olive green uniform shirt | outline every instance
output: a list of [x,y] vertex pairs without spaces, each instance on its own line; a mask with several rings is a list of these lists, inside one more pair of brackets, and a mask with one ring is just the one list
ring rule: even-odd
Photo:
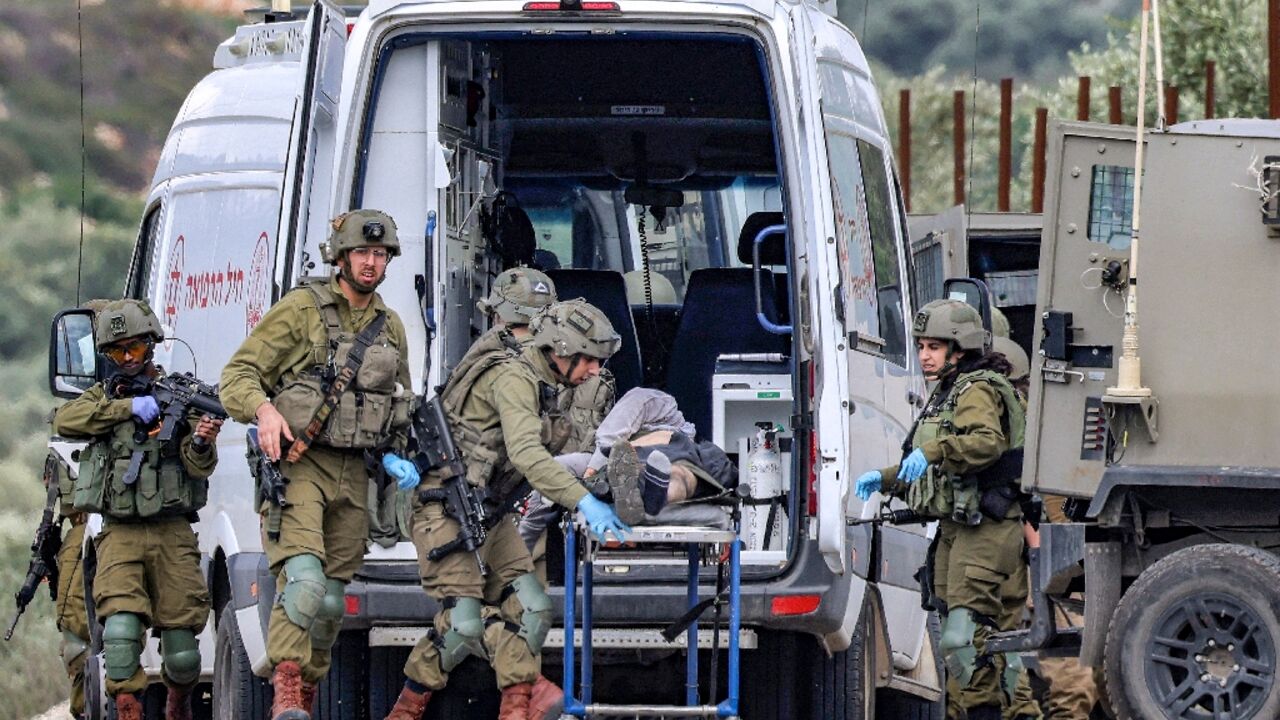
[[477,378],[461,409],[461,419],[480,433],[500,426],[510,463],[545,497],[563,507],[574,508],[587,492],[571,473],[558,463],[542,443],[542,419],[539,415],[539,381],[558,387],[559,381],[541,349],[528,346],[522,355],[527,362],[504,361],[488,369]]
[[[327,363],[329,351],[328,333],[313,294],[305,289],[295,289],[287,294],[271,308],[227,363],[221,376],[220,399],[231,417],[242,423],[255,422],[257,409],[279,388],[285,386],[309,369]],[[335,274],[330,280],[329,288],[335,298],[338,315],[342,330],[356,335],[375,318],[375,309],[387,314],[385,330],[390,340],[399,351],[397,381],[410,393],[412,388],[409,368],[406,331],[397,314],[388,308],[376,291],[366,309],[353,309],[343,293]]]
[[[132,402],[131,398],[109,399],[102,384],[98,383],[92,386],[77,398],[62,405],[54,414],[53,427],[55,433],[68,439],[91,438],[109,433],[118,423],[131,421],[132,416]],[[191,443],[193,434],[189,431],[181,440],[180,455],[185,469],[193,478],[207,478],[212,474],[217,462],[217,453],[212,451],[212,447],[202,453],[195,450]],[[200,413],[194,411],[188,418],[193,427],[200,417]]]
[[[987,382],[972,382],[957,399],[953,420],[955,433],[923,443],[920,448],[929,464],[950,475],[962,475],[978,471],[994,463],[1009,447],[1009,441],[1002,427],[1004,406],[998,391]],[[883,489],[894,494],[905,492],[907,484],[897,481],[899,466],[895,465],[881,470]]]

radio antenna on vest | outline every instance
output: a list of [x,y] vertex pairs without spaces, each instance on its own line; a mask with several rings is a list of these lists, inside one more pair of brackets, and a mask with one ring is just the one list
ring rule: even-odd
[[81,283],[83,259],[84,232],[86,204],[86,183],[87,161],[85,125],[85,88],[82,10],[82,0],[77,0],[77,30],[79,73],[80,154],[81,163],[80,182],[79,241],[77,259],[76,288],[76,306],[81,305]]

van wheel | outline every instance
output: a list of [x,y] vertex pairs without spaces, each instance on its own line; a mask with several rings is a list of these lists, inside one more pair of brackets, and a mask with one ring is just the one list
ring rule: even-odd
[[233,608],[228,603],[219,614],[216,633],[213,690],[213,719],[218,720],[257,720],[268,716],[272,698],[271,688],[267,680],[255,676],[245,650]]
[[105,692],[104,675],[101,654],[92,654],[86,659],[85,674],[85,713],[87,720],[104,720],[107,716],[109,703]]
[[941,637],[941,622],[936,612],[930,612],[927,621],[927,632],[937,676],[943,685],[943,697],[936,701],[930,702],[920,697],[889,688],[881,688],[876,691],[876,708],[879,716],[904,720],[945,720],[946,712],[945,676],[945,666],[940,647]]
[[875,667],[874,652],[868,652],[868,644],[871,634],[870,603],[864,599],[857,627],[849,648],[830,657],[823,654],[815,660],[812,711],[812,717],[827,720],[873,720],[876,716]]
[[812,638],[798,633],[760,629],[758,633],[758,647],[754,650],[743,651],[741,655],[741,689],[740,708],[746,717],[762,720],[784,720],[806,716],[804,705],[806,698],[796,689],[805,687],[806,662],[801,649],[812,651]]
[[1160,560],[1139,576],[1120,601],[1107,632],[1103,666],[1110,697],[1119,718],[1169,718],[1175,720],[1193,720],[1207,717],[1280,718],[1280,682],[1276,674],[1280,637],[1280,559],[1260,549],[1224,544],[1205,544],[1180,550]]

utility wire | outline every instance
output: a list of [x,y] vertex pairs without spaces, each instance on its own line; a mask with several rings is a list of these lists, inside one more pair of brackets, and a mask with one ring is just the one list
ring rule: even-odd
[[981,0],[975,0],[975,19],[971,109],[970,113],[969,152],[966,182],[967,182],[965,212],[966,236],[970,229],[973,204],[973,185],[974,147],[976,132],[977,101],[978,91],[978,70]]
[[82,272],[86,203],[86,182],[87,160],[85,120],[85,87],[82,9],[82,0],[77,0],[77,28],[79,71],[80,152],[81,166],[80,191],[79,232],[79,243],[77,259],[76,288],[76,306],[81,305],[81,282]]

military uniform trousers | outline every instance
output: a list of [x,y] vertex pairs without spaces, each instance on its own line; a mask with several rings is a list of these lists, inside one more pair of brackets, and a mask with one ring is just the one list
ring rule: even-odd
[[[361,566],[367,546],[369,523],[367,508],[369,477],[362,450],[341,450],[314,444],[296,463],[281,462],[281,471],[289,482],[286,491],[287,505],[282,509],[279,540],[273,541],[266,535],[264,516],[263,544],[272,571],[276,576],[276,599],[269,622],[267,648],[271,667],[287,660],[298,662],[305,681],[318,682],[326,674],[331,663],[331,647],[315,647],[310,632],[290,621],[281,602],[286,581],[282,568],[286,560],[297,555],[313,555],[321,561],[325,577],[347,583]],[[265,516],[271,505],[265,501],[261,509]]]
[[[90,640],[84,589],[84,578],[82,558],[82,546],[85,534],[85,525],[82,519],[78,523],[74,522],[64,537],[62,546],[57,556],[59,576],[55,611],[58,631],[76,636],[87,648]],[[65,647],[63,657],[71,684],[70,710],[73,715],[79,716],[84,714],[84,662],[88,655],[87,650],[69,657]]]
[[1005,614],[1004,595],[1010,586],[1010,578],[1023,569],[1022,598],[1026,594],[1025,565],[1022,557],[1023,539],[1020,516],[1014,508],[1013,517],[998,521],[985,517],[978,526],[967,526],[945,519],[939,521],[939,540],[934,560],[936,596],[945,602],[947,609],[968,608],[979,617],[974,641],[980,660],[969,684],[961,688],[953,679],[948,679],[950,717],[961,717],[959,711],[983,705],[1008,706],[1011,701],[1002,684],[1005,662],[1003,655],[985,656],[985,642]]
[[[136,614],[144,626],[159,630],[186,628],[197,634],[205,627],[210,609],[210,596],[200,568],[200,554],[196,535],[185,517],[175,517],[141,522],[124,522],[107,519],[95,540],[97,568],[93,584],[93,597],[99,623],[118,612]],[[140,668],[126,681],[107,680],[107,693],[112,694],[142,692],[148,684],[145,674]]]
[[[1001,631],[1019,630],[1023,625],[1028,606],[1030,573],[1026,563],[1020,563],[1016,572],[1011,576],[1002,589],[1002,597],[1004,604],[1004,610],[997,623]],[[1005,720],[1015,720],[1021,718],[1037,718],[1042,717],[1040,704],[1035,700],[1031,687],[1028,672],[1024,666],[1019,672],[1016,686],[1010,703],[1001,714]]]
[[[503,598],[505,588],[518,577],[534,571],[528,550],[517,529],[514,515],[508,515],[490,531],[480,553],[489,568],[489,575],[481,576],[475,553],[457,551],[435,562],[426,557],[430,550],[458,537],[459,523],[445,515],[439,503],[422,503],[415,500],[413,539],[417,551],[422,586],[429,596],[441,602],[449,598],[478,598],[484,603],[481,616],[485,626],[483,642],[488,661],[495,671],[499,688],[504,689],[514,684],[536,681],[541,671],[541,656],[534,654],[526,641],[516,633],[524,609],[514,592]],[[432,690],[442,689],[447,684],[447,673],[442,669],[437,648],[429,635],[419,641],[409,656],[405,669],[406,676]],[[441,637],[450,627],[450,612],[447,608],[436,614],[433,625]]]

